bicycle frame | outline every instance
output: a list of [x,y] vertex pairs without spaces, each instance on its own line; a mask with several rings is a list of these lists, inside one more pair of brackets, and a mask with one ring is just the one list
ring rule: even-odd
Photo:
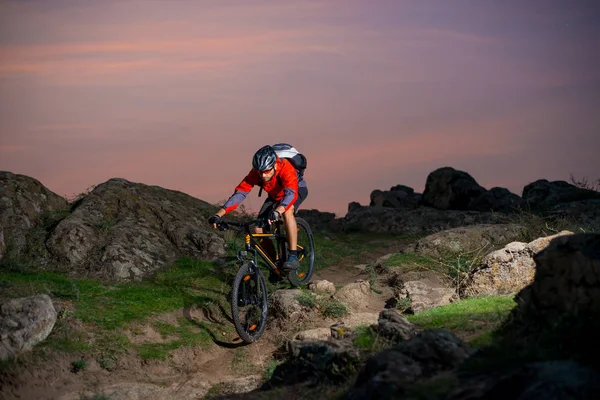
[[[244,233],[245,237],[245,243],[244,250],[239,251],[237,257],[239,261],[243,263],[248,261],[247,252],[251,250],[254,254],[252,261],[254,266],[258,267],[258,256],[260,256],[270,270],[277,275],[282,275],[277,261],[282,262],[287,259],[287,237],[281,233],[282,226],[282,222],[278,221],[273,224],[273,232],[267,233],[252,233],[250,227],[254,225],[258,220],[253,221],[244,223],[232,222],[223,222],[218,229],[225,230],[229,229],[229,226],[233,226],[237,230]],[[272,260],[267,254],[265,250],[258,242],[262,239],[275,240],[276,250],[276,254],[279,260]],[[302,260],[304,256],[303,252],[304,250],[302,246],[298,245],[299,259]]]
[[277,260],[272,260],[266,253],[265,249],[260,245],[259,240],[264,239],[274,239],[276,246],[276,253],[280,260],[286,260],[286,249],[285,244],[287,237],[281,234],[280,222],[277,222],[274,227],[274,231],[270,233],[251,233],[245,230],[245,249],[244,254],[238,253],[238,258],[242,262],[246,260],[247,251],[253,251],[254,253],[253,259],[254,265],[258,266],[258,255],[265,262],[269,269],[278,275],[282,274],[281,272],[277,264],[276,265]]

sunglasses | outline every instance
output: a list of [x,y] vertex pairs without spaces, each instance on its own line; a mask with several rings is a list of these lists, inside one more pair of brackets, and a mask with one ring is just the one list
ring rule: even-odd
[[260,175],[267,175],[271,173],[273,171],[274,167],[271,168],[267,170],[259,171],[258,171]]

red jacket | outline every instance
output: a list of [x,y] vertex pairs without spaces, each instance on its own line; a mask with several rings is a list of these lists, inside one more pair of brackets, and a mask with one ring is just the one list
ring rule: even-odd
[[287,210],[294,204],[298,196],[298,180],[296,170],[292,164],[287,160],[278,158],[276,162],[276,172],[272,179],[263,183],[262,179],[258,171],[252,169],[236,188],[234,194],[227,200],[223,206],[227,213],[235,209],[246,197],[255,185],[262,186],[264,191],[268,193],[269,197],[276,201]]

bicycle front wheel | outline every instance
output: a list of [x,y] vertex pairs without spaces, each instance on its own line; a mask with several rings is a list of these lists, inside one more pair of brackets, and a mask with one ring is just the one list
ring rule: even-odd
[[297,245],[299,264],[299,268],[294,271],[290,271],[288,275],[288,279],[293,286],[298,287],[309,283],[314,271],[315,257],[315,251],[314,240],[311,229],[307,221],[296,216],[296,222],[298,231],[297,238]]
[[235,328],[241,339],[247,343],[251,343],[257,340],[262,334],[266,326],[268,309],[268,295],[265,279],[259,268],[252,263],[248,263],[241,266],[234,280],[233,287],[231,307],[234,324]]

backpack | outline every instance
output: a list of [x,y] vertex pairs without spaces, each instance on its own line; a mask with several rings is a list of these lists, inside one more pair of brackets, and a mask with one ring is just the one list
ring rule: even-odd
[[[285,143],[278,143],[271,146],[275,151],[275,152],[280,159],[287,159],[292,165],[296,170],[299,182],[303,180],[303,176],[307,165],[307,161],[304,155],[297,151],[297,149],[290,145]],[[261,184],[260,189],[258,197],[261,197],[262,191],[263,189]]]
[[293,165],[297,172],[299,182],[303,178],[304,173],[307,166],[307,161],[305,156],[299,152],[292,146],[288,144],[282,143],[278,143],[271,146],[279,158],[286,159]]

